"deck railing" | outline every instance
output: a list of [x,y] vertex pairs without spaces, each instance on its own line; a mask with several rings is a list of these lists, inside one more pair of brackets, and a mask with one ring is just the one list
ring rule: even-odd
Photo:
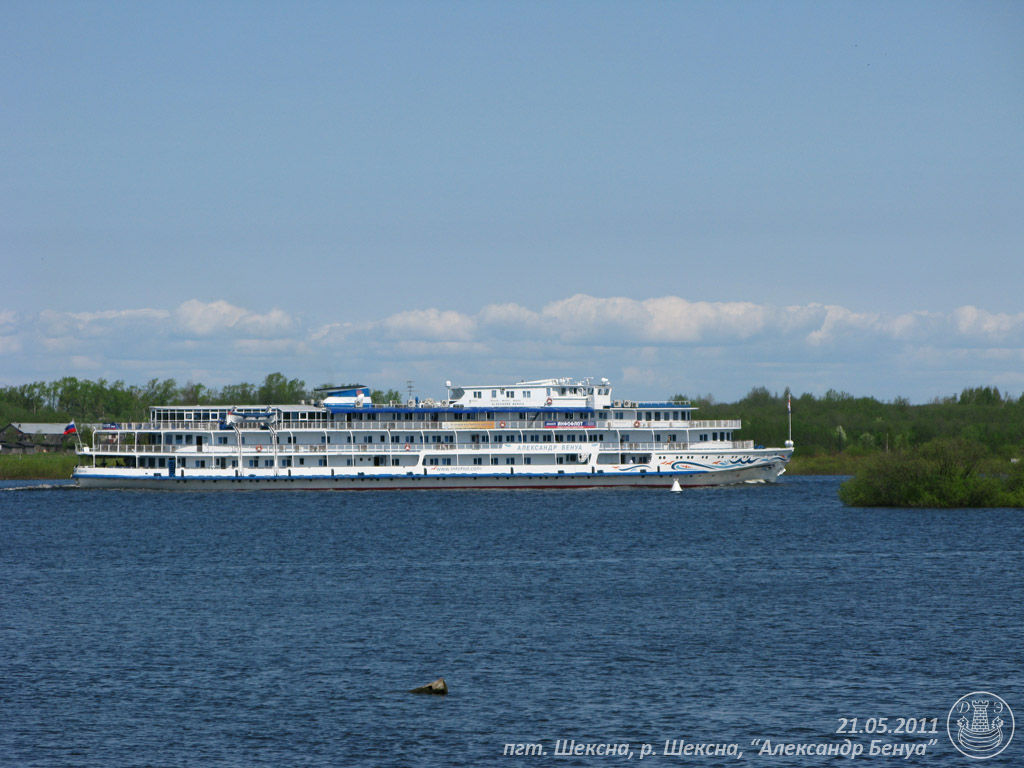
[[[238,424],[237,429],[242,433],[312,431],[347,432],[385,431],[389,432],[416,431],[468,431],[557,429],[545,426],[546,421],[567,421],[564,419],[540,418],[522,420],[476,419],[461,421],[402,420],[349,422],[317,420],[280,422],[274,425],[272,430],[255,424]],[[631,429],[654,430],[711,429],[737,430],[741,428],[741,420],[649,421],[622,419],[595,420],[591,419],[575,420],[585,422],[592,426],[561,426],[558,430],[586,429],[627,430]],[[221,429],[218,422],[183,421],[171,422],[121,423],[118,430],[122,432],[144,432],[177,431],[221,433],[234,431],[234,428]],[[96,435],[117,434],[112,430],[97,430]]]

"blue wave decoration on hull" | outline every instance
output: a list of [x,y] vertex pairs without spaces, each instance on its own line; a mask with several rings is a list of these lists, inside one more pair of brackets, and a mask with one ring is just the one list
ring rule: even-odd
[[707,472],[764,465],[770,463],[768,460],[751,457],[739,457],[734,459],[720,460],[707,464],[683,460],[674,461],[670,463],[670,470],[675,471],[695,473],[700,472]]

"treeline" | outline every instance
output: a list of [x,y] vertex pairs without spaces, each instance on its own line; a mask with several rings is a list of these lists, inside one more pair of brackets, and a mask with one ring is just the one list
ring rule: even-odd
[[[888,402],[831,390],[820,398],[810,394],[792,395],[792,422],[793,438],[800,456],[842,453],[864,455],[919,447],[938,439],[957,438],[981,444],[999,456],[1024,451],[1024,396],[1010,399],[994,387],[964,388],[960,394],[934,400],[929,404],[911,405],[904,397]],[[717,404],[711,396],[693,398],[692,403],[700,408],[695,418],[706,419],[740,418],[744,424],[739,436],[763,445],[779,445],[788,436],[787,403],[791,392],[773,393],[761,386],[752,390],[737,403]],[[682,394],[672,399],[687,400]]]
[[[80,422],[141,421],[147,419],[150,406],[159,405],[195,406],[200,405],[286,404],[313,401],[317,395],[300,379],[289,379],[279,372],[268,374],[261,384],[243,383],[227,385],[219,389],[192,382],[179,386],[175,379],[152,379],[144,386],[128,385],[120,380],[112,382],[102,379],[95,381],[67,377],[51,382],[41,382],[0,388],[0,426],[12,422],[60,422],[75,419]],[[375,403],[401,399],[401,395],[395,390],[383,391],[373,390]]]

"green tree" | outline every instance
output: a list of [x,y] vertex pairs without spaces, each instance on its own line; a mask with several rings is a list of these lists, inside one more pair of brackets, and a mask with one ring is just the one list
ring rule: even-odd
[[308,397],[305,388],[305,382],[298,379],[289,380],[278,371],[267,375],[257,394],[258,401],[262,404],[283,404],[296,403]]
[[181,391],[179,396],[181,405],[199,405],[208,402],[209,390],[203,385],[189,381]]
[[252,383],[242,382],[242,383],[224,386],[220,391],[218,395],[218,400],[220,404],[227,405],[237,405],[255,403],[258,399],[256,387]]
[[994,406],[1003,404],[1003,399],[997,387],[989,387],[968,388],[964,388],[960,395],[958,402],[962,405],[971,405]]
[[384,390],[374,389],[371,392],[371,399],[376,404],[400,403],[404,402],[403,394],[398,391],[393,389]]

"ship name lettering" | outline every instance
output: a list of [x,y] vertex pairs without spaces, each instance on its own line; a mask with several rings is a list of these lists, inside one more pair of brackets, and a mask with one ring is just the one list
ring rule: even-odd
[[[759,755],[786,756],[820,756],[827,755],[847,757],[854,759],[864,752],[864,746],[847,739],[842,742],[816,743],[777,743],[773,745],[769,739],[765,739],[758,752]],[[756,747],[762,739],[754,739],[751,744]]]
[[[875,756],[879,755],[888,756],[901,756],[905,759],[909,759],[912,755],[925,755],[928,744],[922,742],[917,744],[888,742],[880,740],[871,740],[868,752],[869,756]],[[929,743],[933,743],[937,740],[930,740]]]

